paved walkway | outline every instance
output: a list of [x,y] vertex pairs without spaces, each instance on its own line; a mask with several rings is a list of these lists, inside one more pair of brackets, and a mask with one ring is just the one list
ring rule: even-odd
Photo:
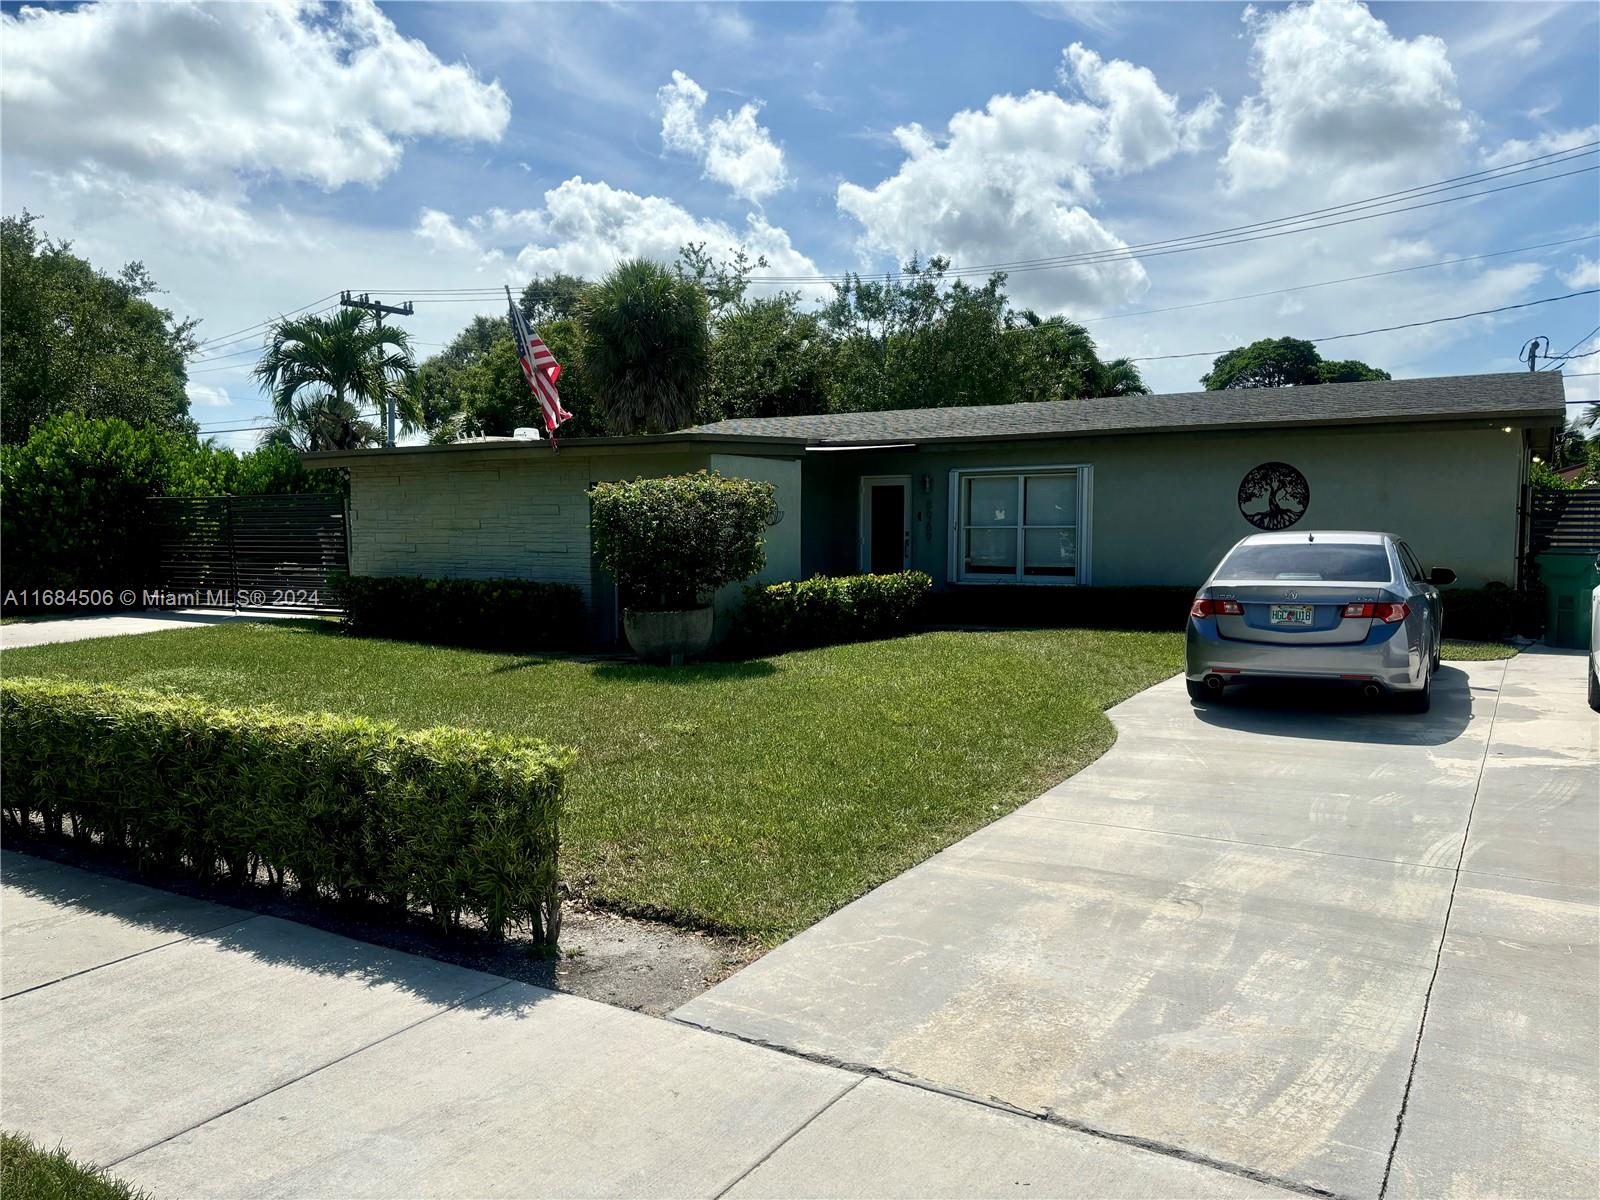
[[221,609],[178,609],[75,616],[51,620],[25,621],[0,626],[0,648],[13,648],[164,631],[243,621],[266,621],[314,618],[317,613],[255,611],[243,612]]
[[880,1196],[1267,1197],[1284,1194],[1239,1176],[935,1092],[811,1062],[678,1024],[7,852],[0,856],[0,1036],[3,1053],[0,1122],[148,1189],[159,1200],[195,1197]]
[[1507,661],[1445,667],[1426,718],[1282,697],[1196,710],[1173,679],[1112,710],[1120,739],[1110,752],[1073,779],[852,904],[679,1010],[679,1020],[758,1042],[1002,1102],[1067,1125],[1140,1140],[1294,1186],[1352,1196],[1600,1196],[1600,722],[1585,704],[1582,656],[1537,650]]

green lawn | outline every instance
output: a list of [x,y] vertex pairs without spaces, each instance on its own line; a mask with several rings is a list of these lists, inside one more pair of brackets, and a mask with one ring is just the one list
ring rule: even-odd
[[675,670],[626,664],[512,656],[343,637],[324,626],[237,624],[4,651],[3,673],[70,677],[200,693],[233,705],[269,702],[287,709],[359,712],[416,727],[439,724],[511,730],[578,747],[564,822],[563,876],[579,894],[619,910],[723,929],[774,944],[1080,769],[1110,746],[1114,733],[1103,709],[1182,668],[1182,635],[1070,631],[946,632]]
[[45,1151],[24,1136],[8,1132],[0,1136],[0,1194],[7,1200],[143,1200],[147,1193],[108,1176],[75,1163],[63,1150]]
[[1499,642],[1462,641],[1445,639],[1441,647],[1441,656],[1444,661],[1478,661],[1510,658],[1518,653],[1520,648],[1514,644]]

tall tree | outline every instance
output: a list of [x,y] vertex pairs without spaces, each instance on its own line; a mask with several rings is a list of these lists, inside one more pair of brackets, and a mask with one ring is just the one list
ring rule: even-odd
[[1058,401],[1149,393],[1136,366],[1126,358],[1102,362],[1093,338],[1082,325],[1058,316],[1045,320],[1029,309],[1008,320],[1012,332],[1007,344],[1011,372],[1015,382],[1017,401]]
[[69,412],[92,418],[116,417],[137,425],[193,433],[196,427],[188,415],[185,358],[195,350],[194,321],[181,321],[149,299],[160,291],[141,263],[129,263],[115,276],[106,275],[72,252],[68,242],[51,240],[37,226],[37,216],[26,212],[0,220],[0,275],[4,281],[4,301],[0,308],[0,441],[18,444],[51,416]]
[[787,293],[748,302],[725,314],[717,324],[710,349],[703,417],[706,421],[729,418],[801,415],[826,411],[831,344],[815,314],[799,310],[797,296]]
[[647,259],[634,259],[620,264],[585,294],[579,324],[581,365],[605,415],[607,428],[618,434],[670,431],[694,423],[708,359],[709,339],[706,293],[691,279]]
[[408,334],[358,309],[342,308],[332,314],[280,319],[268,331],[266,349],[251,374],[270,396],[277,425],[264,440],[270,444],[289,444],[306,451],[353,448],[377,443],[383,434],[379,422],[388,402],[395,401],[401,426],[409,433],[422,426],[422,418]]
[[1336,382],[1348,382],[1390,379],[1390,374],[1357,360],[1326,361],[1312,342],[1285,337],[1262,340],[1229,351],[1215,359],[1211,371],[1200,380],[1207,390],[1238,388],[1302,386]]

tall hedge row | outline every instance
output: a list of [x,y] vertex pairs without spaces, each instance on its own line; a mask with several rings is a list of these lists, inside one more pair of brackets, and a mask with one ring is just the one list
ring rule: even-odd
[[411,731],[363,718],[219,709],[197,698],[36,679],[1,681],[0,802],[8,825],[86,841],[138,864],[239,881],[291,882],[307,897],[424,910],[448,928],[471,914],[496,937],[515,924],[529,927],[536,942],[554,945],[560,930],[557,861],[564,779],[572,754],[529,739],[450,728]]

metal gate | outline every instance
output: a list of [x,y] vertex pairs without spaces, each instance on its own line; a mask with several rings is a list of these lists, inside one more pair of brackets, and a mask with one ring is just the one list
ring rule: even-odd
[[348,547],[344,497],[336,494],[295,494],[246,497],[196,498],[159,498],[149,501],[157,576],[166,602],[186,606],[329,610],[337,607],[328,587],[330,574],[348,570]]

